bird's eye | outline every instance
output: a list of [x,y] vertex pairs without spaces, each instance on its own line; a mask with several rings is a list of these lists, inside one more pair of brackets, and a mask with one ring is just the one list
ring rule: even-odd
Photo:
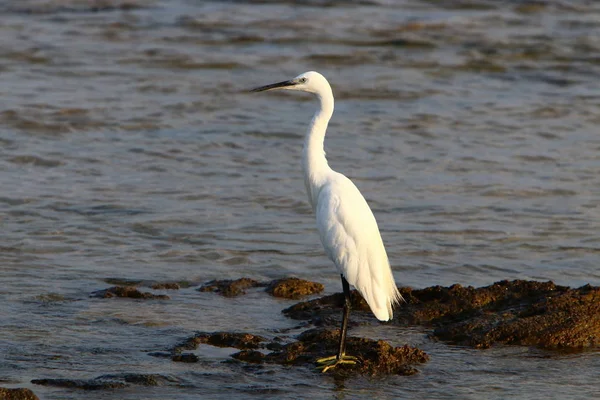
[[302,83],[306,83],[307,81],[307,79],[308,78],[304,77],[299,80],[301,84]]

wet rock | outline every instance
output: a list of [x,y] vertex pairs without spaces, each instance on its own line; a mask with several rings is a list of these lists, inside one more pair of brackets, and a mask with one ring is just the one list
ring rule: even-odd
[[13,388],[15,389],[8,388],[4,388],[0,387],[0,399],[7,400],[40,400],[34,393],[34,392],[29,389],[25,388]]
[[321,292],[325,289],[322,284],[308,281],[297,278],[286,278],[274,280],[266,283],[257,281],[253,279],[244,277],[236,280],[215,280],[208,282],[201,286],[198,290],[202,292],[216,292],[227,297],[233,297],[246,294],[246,289],[257,287],[266,287],[266,292],[276,297],[292,299],[299,299],[305,296]]
[[157,290],[165,290],[163,289],[172,290],[179,290],[181,286],[176,282],[159,282],[152,284],[151,288]]
[[[424,363],[430,359],[428,355],[421,350],[407,346],[395,347],[384,341],[347,336],[346,354],[358,357],[359,363],[352,365],[342,364],[331,371],[337,375],[345,375],[353,373],[359,373],[373,376],[390,374],[411,375],[419,372],[413,365]],[[268,354],[265,359],[266,362],[288,365],[315,365],[317,359],[330,356],[336,354],[339,340],[339,330],[311,329],[300,335],[297,341],[284,346],[282,350]]]
[[404,288],[400,291],[407,302],[396,310],[400,320],[413,324],[446,323],[452,320],[460,319],[485,312],[500,313],[513,306],[531,304],[539,299],[552,297],[558,293],[568,291],[567,287],[558,286],[551,282],[543,282],[517,280],[513,281],[501,281],[489,286],[478,288],[466,287],[456,284],[449,287],[434,286],[418,290],[413,290],[409,288]]
[[56,303],[65,301],[69,300],[64,296],[60,294],[56,293],[44,293],[36,296],[35,295],[35,300],[40,302],[43,303]]
[[[456,284],[449,287],[435,286],[417,290],[406,288],[399,289],[406,301],[396,308],[394,323],[402,326],[417,325],[435,328],[432,335],[447,342],[487,349],[495,343],[534,346],[553,349],[577,349],[600,346],[600,288],[589,286],[573,289],[547,282],[515,280],[498,282],[482,288],[466,287]],[[341,293],[297,304],[282,311],[291,318],[309,320],[315,325],[336,326],[340,321],[343,298]],[[351,324],[374,322],[368,306],[357,292],[352,292]]]
[[[321,324],[324,319],[336,324],[341,316],[341,312],[344,302],[344,297],[343,292],[308,301],[299,303],[283,310],[283,313],[290,318],[300,320],[312,320],[312,323]],[[351,319],[353,319],[356,311],[361,312],[371,312],[367,303],[357,291],[353,290],[351,293],[351,307],[353,313]]]
[[145,374],[127,373],[125,374],[116,374],[100,376],[93,379],[87,380],[57,379],[35,379],[30,382],[38,385],[71,388],[86,390],[102,390],[124,388],[130,385],[151,386],[162,386],[181,383],[179,379],[173,377],[157,374]]
[[[458,315],[451,319],[440,320],[433,334],[440,339],[477,348],[487,348],[497,343],[532,346],[549,349],[565,349],[574,350],[600,346],[600,288],[587,285],[577,289],[554,286],[552,282],[544,283],[516,281],[510,282],[495,283],[492,287],[476,289],[483,290],[490,288],[503,287],[510,293],[527,294],[525,298],[517,296],[503,296],[483,306],[475,312],[465,315]],[[525,287],[530,289],[526,292],[519,291]]]
[[276,297],[291,299],[299,299],[306,296],[322,292],[324,288],[323,284],[308,281],[297,278],[284,278],[282,279],[274,280],[269,283],[266,290],[268,293]]
[[95,380],[105,380],[120,381],[131,384],[143,386],[163,386],[172,384],[176,384],[180,383],[180,380],[176,378],[170,376],[158,374],[146,374],[127,373],[123,374],[115,374],[105,375],[95,378]]
[[[253,364],[268,363],[286,365],[294,365],[316,367],[316,359],[336,354],[339,340],[339,330],[311,329],[301,334],[296,341],[284,345],[277,342],[273,342],[263,345],[266,339],[258,336],[246,333],[231,333],[221,332],[213,334],[199,334],[189,339],[174,349],[175,354],[187,349],[194,349],[201,343],[222,347],[235,347],[243,350],[230,356],[240,361]],[[429,358],[427,354],[418,349],[407,346],[399,347],[392,347],[388,342],[355,337],[347,337],[347,354],[357,357],[360,363],[354,365],[344,365],[332,370],[335,375],[347,375],[357,373],[369,375],[385,375],[390,374],[411,375],[418,372],[413,365],[426,362]],[[258,347],[274,350],[267,354],[257,350]],[[173,361],[181,361],[174,356]]]
[[93,292],[91,296],[99,298],[108,298],[119,297],[124,298],[147,299],[157,299],[166,300],[171,299],[166,295],[156,295],[152,293],[148,292],[141,292],[136,288],[132,286],[115,286],[110,288]]
[[181,354],[176,354],[171,357],[172,361],[176,362],[193,363],[197,362],[199,361],[199,357],[192,353],[185,353]]
[[140,280],[132,279],[120,278],[116,278],[112,277],[114,278],[107,278],[103,279],[104,282],[108,284],[120,286],[136,286],[140,285],[144,281]]
[[242,350],[247,349],[257,349],[266,339],[260,336],[247,333],[240,333],[218,332],[216,333],[199,333],[194,336],[189,338],[179,345],[174,348],[174,353],[180,353],[184,350],[192,350],[197,348],[201,344],[207,344],[218,347],[230,347]]
[[194,285],[198,285],[200,283],[196,283],[185,280],[177,281],[161,281],[149,280],[133,279],[125,278],[112,277],[103,279],[104,282],[112,285],[119,286],[142,286],[149,287],[156,290],[177,290],[183,288],[187,288]]
[[[435,286],[423,289],[399,288],[406,301],[396,308],[393,323],[403,326],[416,325],[434,328],[433,336],[448,342],[480,348],[486,348],[496,343],[533,346],[554,349],[578,349],[600,345],[600,288],[589,286],[573,289],[548,282],[516,280],[498,282],[482,288],[466,287],[456,284],[449,287]],[[344,296],[340,293],[305,302],[301,302],[282,311],[292,319],[308,320],[315,325],[332,326],[339,324]],[[357,292],[353,291],[350,323],[373,323],[374,319],[367,304]]]
[[31,383],[44,386],[50,386],[81,389],[86,390],[101,390],[123,388],[127,386],[125,383],[121,382],[108,381],[94,380],[96,379],[88,380],[57,379],[33,379]]
[[232,358],[249,363],[254,363],[258,364],[263,363],[265,359],[265,355],[261,352],[256,350],[244,350],[234,354],[230,356],[233,357]]
[[242,278],[235,280],[214,280],[207,283],[202,286],[198,290],[202,292],[216,292],[226,297],[233,297],[241,295],[246,293],[245,290],[246,289],[265,285],[257,281],[249,278]]

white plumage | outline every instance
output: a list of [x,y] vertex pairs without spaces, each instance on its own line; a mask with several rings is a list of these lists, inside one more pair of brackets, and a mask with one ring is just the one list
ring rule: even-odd
[[257,88],[252,91],[260,91],[282,89],[302,91],[316,94],[321,104],[313,118],[306,134],[303,153],[303,165],[305,184],[309,199],[316,216],[317,227],[327,256],[332,260],[341,274],[346,301],[341,331],[339,352],[335,358],[323,358],[320,362],[334,361],[331,365],[324,367],[323,372],[341,363],[352,363],[356,361],[353,357],[345,356],[345,340],[350,304],[348,283],[354,286],[368,303],[375,316],[383,322],[393,318],[392,306],[402,299],[396,286],[375,217],[361,193],[351,180],[330,168],[326,159],[323,145],[328,123],[334,111],[334,100],[331,88],[327,80],[319,73],[312,71],[300,75],[293,79]]
[[401,297],[396,287],[387,256],[376,221],[366,201],[354,184],[346,177],[341,174],[332,171],[326,182],[320,189],[316,207],[317,227],[326,253],[346,279],[352,285],[358,290],[367,302],[375,316],[383,322],[393,318],[392,304],[398,301]]
[[293,79],[299,81],[306,78],[306,82],[287,87],[292,90],[301,90],[316,94],[320,101],[320,106],[312,120],[306,135],[303,153],[303,166],[306,187],[313,210],[316,215],[317,227],[326,253],[349,283],[357,289],[368,303],[372,311],[379,320],[386,321],[393,317],[392,305],[402,299],[394,281],[387,256],[375,218],[365,199],[351,180],[330,168],[325,157],[323,145],[328,123],[333,113],[334,99],[330,85],[322,75],[316,72],[307,72]]

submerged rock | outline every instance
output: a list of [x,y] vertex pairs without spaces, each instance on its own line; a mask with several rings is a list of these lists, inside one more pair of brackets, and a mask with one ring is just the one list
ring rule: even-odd
[[230,347],[240,349],[255,349],[260,347],[261,343],[267,340],[263,337],[247,333],[215,332],[217,333],[199,333],[190,338],[187,339],[173,349],[173,353],[179,353],[185,350],[194,350],[201,344],[208,344],[217,347]]
[[265,354],[259,351],[255,350],[244,350],[234,354],[230,356],[233,357],[232,358],[249,363],[254,363],[259,364],[264,362],[265,358]]
[[113,277],[109,277],[111,278],[107,278],[103,279],[104,282],[108,284],[119,286],[137,286],[142,284],[144,280],[134,279],[121,278]]
[[104,282],[112,285],[119,286],[142,286],[149,287],[156,290],[162,290],[166,289],[171,290],[177,290],[183,288],[187,288],[195,285],[199,285],[199,283],[186,280],[176,281],[161,281],[151,280],[133,279],[125,278],[112,277],[103,279]]
[[34,393],[34,392],[29,389],[25,388],[15,388],[13,389],[0,387],[0,399],[7,400],[40,400]]
[[113,381],[120,381],[136,385],[145,386],[163,386],[173,384],[179,384],[180,380],[176,378],[166,375],[156,374],[146,374],[126,373],[124,374],[112,374],[100,376],[94,379],[96,380]]
[[297,278],[284,278],[271,281],[268,285],[266,289],[267,292],[275,297],[294,299],[299,299],[306,296],[322,292],[325,288],[322,284]]
[[162,386],[174,384],[180,384],[180,380],[176,378],[159,374],[146,374],[127,373],[123,374],[114,374],[101,376],[87,380],[63,379],[35,379],[30,382],[39,385],[83,389],[81,390],[100,390],[124,388],[130,385],[151,386]]
[[215,280],[208,282],[199,288],[198,290],[202,292],[216,292],[226,297],[233,297],[241,295],[246,293],[245,289],[264,285],[259,282],[253,279],[247,278],[241,278],[236,280]]
[[82,389],[85,390],[101,390],[123,388],[127,386],[124,382],[104,381],[94,379],[88,380],[60,379],[34,379],[30,382],[37,385]]
[[190,363],[194,363],[200,361],[199,357],[192,353],[184,353],[180,354],[176,354],[171,357],[172,361],[177,362]]
[[110,288],[93,292],[91,296],[99,298],[108,298],[119,297],[124,298],[147,299],[158,299],[167,300],[171,298],[166,295],[156,295],[152,293],[148,292],[141,292],[136,288],[132,286],[115,286]]

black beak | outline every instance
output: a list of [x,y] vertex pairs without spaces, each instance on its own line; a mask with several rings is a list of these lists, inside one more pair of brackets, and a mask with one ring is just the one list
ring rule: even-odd
[[289,81],[285,81],[272,84],[260,87],[255,88],[251,90],[249,91],[251,92],[258,92],[271,90],[281,88],[292,86],[296,85],[297,83],[291,80],[287,80]]

